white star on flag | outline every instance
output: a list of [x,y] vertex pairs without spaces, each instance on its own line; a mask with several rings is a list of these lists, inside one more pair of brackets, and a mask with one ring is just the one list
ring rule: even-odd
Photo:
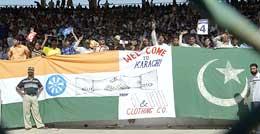
[[233,68],[229,61],[227,61],[226,68],[216,68],[216,70],[225,75],[225,79],[224,83],[225,85],[228,81],[233,80],[237,81],[240,85],[240,83],[239,79],[237,75],[244,71],[244,69],[237,69]]

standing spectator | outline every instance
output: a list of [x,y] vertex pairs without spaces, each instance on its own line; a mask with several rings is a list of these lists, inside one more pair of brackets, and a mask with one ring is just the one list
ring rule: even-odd
[[251,110],[255,112],[260,108],[260,74],[258,70],[258,65],[254,63],[250,65],[250,71],[252,75],[249,79],[249,94],[246,96],[245,101],[246,99],[245,103],[247,103],[251,102]]
[[45,35],[45,38],[42,44],[41,48],[43,48],[43,52],[46,56],[59,55],[61,54],[61,52],[59,48],[57,46],[58,44],[57,39],[53,38],[51,40],[51,46],[50,47],[46,47],[45,45],[48,39],[49,35]]
[[41,0],[41,7],[44,8],[46,7],[46,0]]
[[65,8],[66,1],[64,0],[62,0],[61,4],[61,8]]
[[60,6],[60,0],[57,0],[56,3],[56,8],[59,8]]
[[54,4],[53,0],[51,0],[50,2],[49,0],[48,7],[52,9],[54,8]]
[[71,0],[67,0],[67,8],[73,8],[73,1]]
[[10,49],[8,53],[8,59],[11,60],[24,60],[29,58],[30,52],[28,48],[26,46],[22,45],[20,39],[21,41],[21,36],[17,35],[15,39],[13,39],[13,44],[14,44]]
[[24,79],[17,85],[16,89],[19,94],[23,97],[23,113],[25,129],[28,130],[29,130],[33,127],[32,126],[30,119],[31,113],[32,113],[34,120],[38,129],[45,128],[45,126],[42,121],[39,110],[38,101],[37,99],[43,89],[43,87],[40,81],[36,78],[34,78],[34,69],[33,67],[29,67],[28,70],[28,77]]

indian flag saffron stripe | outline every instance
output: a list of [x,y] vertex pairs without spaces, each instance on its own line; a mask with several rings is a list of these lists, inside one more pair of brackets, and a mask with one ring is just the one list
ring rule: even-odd
[[23,77],[27,76],[27,69],[30,65],[31,66],[35,67],[35,74],[36,76],[49,74],[55,73],[68,74],[77,74],[84,73],[89,72],[87,73],[104,72],[110,72],[119,71],[119,52],[117,51],[110,51],[108,52],[78,55],[62,56],[56,56],[45,58],[38,57],[22,61],[0,61],[0,79],[6,78]]

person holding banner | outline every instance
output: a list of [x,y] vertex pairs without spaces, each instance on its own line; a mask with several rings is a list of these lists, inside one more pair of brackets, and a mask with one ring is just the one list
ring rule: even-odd
[[79,40],[77,37],[75,33],[74,32],[73,28],[72,27],[70,34],[71,32],[73,36],[76,41],[74,42],[70,41],[70,39],[66,38],[62,41],[62,44],[63,46],[61,51],[63,55],[71,55],[76,54],[76,45],[77,47],[83,38],[82,36]]
[[17,92],[23,97],[23,112],[25,129],[28,130],[29,130],[33,127],[32,126],[30,119],[31,113],[32,113],[37,128],[40,129],[45,128],[45,126],[42,121],[39,111],[38,101],[37,99],[40,93],[42,92],[43,88],[43,87],[40,81],[36,78],[34,78],[34,67],[29,67],[28,70],[28,77],[19,82],[19,83],[16,88]]

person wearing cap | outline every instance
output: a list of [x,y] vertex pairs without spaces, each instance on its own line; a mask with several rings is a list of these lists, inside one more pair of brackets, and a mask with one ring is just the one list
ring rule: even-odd
[[30,55],[30,51],[27,46],[26,46],[22,44],[21,44],[20,40],[21,42],[21,38],[19,35],[14,38],[16,39],[13,39],[13,45],[8,52],[8,59],[11,60],[23,60],[28,59]]
[[43,48],[43,52],[46,56],[59,55],[61,54],[61,52],[60,48],[56,47],[58,46],[57,40],[54,38],[51,39],[51,46],[50,47],[46,47],[45,45],[48,39],[48,37],[51,35],[45,35],[45,38],[42,44],[41,48]]
[[28,70],[28,77],[20,81],[16,88],[17,92],[22,96],[23,100],[23,113],[25,129],[28,130],[29,130],[33,127],[32,126],[30,119],[31,113],[38,129],[45,128],[45,126],[42,121],[39,111],[38,101],[37,99],[43,89],[43,87],[40,81],[36,78],[34,78],[34,69],[33,67],[29,67]]
[[114,46],[113,50],[125,50],[125,41],[121,41],[120,43],[121,37],[118,35],[116,35],[113,40],[113,44]]

